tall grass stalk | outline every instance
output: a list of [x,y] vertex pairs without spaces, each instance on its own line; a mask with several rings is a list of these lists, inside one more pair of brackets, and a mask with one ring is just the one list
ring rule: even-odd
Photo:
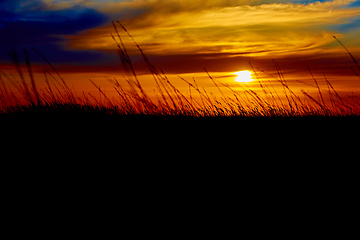
[[[179,76],[179,78],[189,89],[188,93],[182,92],[166,75],[162,69],[158,70],[151,62],[139,45],[123,25],[118,22],[112,22],[115,34],[111,36],[117,46],[122,66],[128,75],[124,76],[124,84],[116,78],[110,80],[118,97],[109,97],[98,84],[90,80],[99,93],[98,98],[91,93],[82,92],[82,97],[77,97],[75,89],[71,89],[53,65],[39,52],[33,48],[34,52],[40,56],[51,68],[54,75],[44,67],[43,73],[46,84],[46,89],[38,89],[31,67],[30,59],[26,50],[24,50],[25,60],[29,75],[31,88],[27,84],[16,53],[13,49],[9,54],[20,79],[20,83],[8,74],[0,70],[0,110],[3,114],[26,109],[29,105],[56,111],[58,109],[101,109],[112,114],[132,115],[137,114],[163,116],[173,116],[211,117],[220,116],[266,117],[313,116],[360,116],[360,96],[351,96],[351,102],[348,101],[337,92],[324,73],[327,89],[324,93],[309,67],[308,69],[317,89],[317,96],[313,96],[305,90],[301,90],[302,96],[297,95],[290,87],[278,62],[273,60],[274,67],[278,77],[254,67],[251,62],[250,65],[260,87],[260,91],[256,91],[247,84],[237,84],[235,88],[214,78],[204,67],[204,73],[212,83],[220,97],[208,89],[199,86],[194,77],[191,81]],[[156,100],[148,94],[142,86],[121,35],[125,33],[132,43],[136,46],[155,82],[154,92]],[[284,98],[280,97],[281,93],[277,91],[271,81],[262,79],[261,73],[265,74],[280,84]],[[24,100],[19,100],[12,88],[19,92]],[[324,100],[327,93],[329,101]]]
[[351,53],[343,44],[338,38],[335,37],[337,36],[333,36],[334,39],[345,49],[356,65],[359,71],[360,71],[360,67],[358,63],[354,57]]

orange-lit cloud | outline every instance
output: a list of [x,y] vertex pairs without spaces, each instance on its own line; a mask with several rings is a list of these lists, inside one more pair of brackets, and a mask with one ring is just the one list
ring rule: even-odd
[[[317,79],[324,82],[324,73],[339,91],[359,93],[358,73],[356,66],[345,50],[333,37],[337,35],[360,63],[360,6],[358,1],[344,0],[323,1],[311,3],[307,0],[158,0],[135,0],[131,1],[117,0],[49,0],[19,1],[14,5],[12,0],[7,0],[10,6],[16,6],[13,11],[3,9],[4,4],[0,0],[0,33],[6,37],[2,39],[3,54],[6,58],[9,47],[14,46],[20,54],[24,47],[32,52],[31,60],[42,65],[32,64],[38,79],[43,79],[44,61],[29,49],[34,47],[51,61],[66,79],[70,79],[78,89],[92,89],[88,79],[97,80],[103,85],[115,76],[120,79],[126,74],[116,54],[117,47],[110,35],[117,37],[110,20],[118,20],[126,27],[157,69],[162,69],[172,81],[179,81],[177,74],[190,79],[195,77],[203,87],[214,86],[204,71],[204,67],[216,78],[235,84],[236,78],[235,72],[246,70],[257,71],[261,77],[268,77],[267,73],[278,76],[272,58],[277,60],[287,80],[300,80],[309,86],[315,84],[308,71],[308,65]],[[151,93],[154,88],[151,75],[138,50],[123,30],[119,32],[131,57],[134,69]],[[0,57],[0,70],[16,74],[11,65],[2,65]],[[186,84],[184,91],[189,90]],[[254,69],[249,66],[250,61]],[[326,84],[321,87],[326,89]]]
[[[343,24],[355,17],[360,17],[360,8],[349,8],[343,7],[354,1],[348,0],[336,0],[328,2],[320,2],[308,4],[284,3],[272,3],[268,4],[264,1],[211,1],[207,0],[195,1],[186,0],[180,1],[135,0],[130,2],[108,2],[101,5],[94,1],[87,1],[88,5],[107,12],[120,19],[146,53],[158,55],[179,54],[194,54],[225,53],[233,55],[262,56],[270,55],[275,56],[316,53],[323,52],[323,47],[334,41],[333,35],[340,37],[339,33],[326,27],[332,25]],[[116,46],[110,36],[114,31],[111,25],[91,30],[79,35],[69,37],[69,47],[75,49],[115,50]],[[130,51],[136,49],[129,39],[122,35]]]

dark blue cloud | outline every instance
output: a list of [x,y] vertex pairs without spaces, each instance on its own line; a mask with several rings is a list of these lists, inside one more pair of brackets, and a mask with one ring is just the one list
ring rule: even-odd
[[342,33],[345,33],[358,30],[359,32],[360,30],[360,18],[355,18],[357,19],[353,19],[347,23],[343,24],[342,24],[331,26],[331,29],[333,29]]
[[306,4],[320,2],[327,2],[332,0],[293,0],[295,1],[290,1],[294,3],[299,3]]
[[[330,2],[334,0],[292,0],[294,1],[289,1],[289,2],[305,4],[320,2],[322,3],[323,2]],[[353,2],[352,2],[347,5],[344,6],[346,7],[360,7],[360,1],[358,0]]]
[[358,0],[356,1],[355,1],[349,4],[348,6],[351,7],[360,7],[360,1]]
[[101,25],[109,21],[106,16],[94,10],[80,6],[76,6],[72,8],[60,10],[48,10],[46,4],[41,1],[9,1],[0,0],[0,60],[7,59],[7,53],[10,48],[20,49],[34,47],[46,55],[54,55],[53,59],[56,61],[72,61],[89,59],[89,55],[96,57],[96,53],[90,53],[70,51],[66,49],[64,44],[66,35],[73,35],[81,31],[93,28]]

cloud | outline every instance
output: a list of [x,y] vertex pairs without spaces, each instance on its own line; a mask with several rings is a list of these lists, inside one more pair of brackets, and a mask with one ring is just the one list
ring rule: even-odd
[[[172,14],[182,12],[195,12],[209,10],[215,10],[223,8],[230,8],[242,6],[254,6],[278,4],[304,5],[319,7],[323,6],[324,8],[344,6],[351,4],[356,4],[357,0],[332,0],[334,1],[326,0],[315,1],[303,0],[230,0],[165,0],[167,1],[159,0],[107,0],[103,1],[89,0],[82,0],[83,4],[89,7],[108,13],[118,13],[126,17],[130,15],[125,13],[133,10],[140,9],[143,11],[135,11],[142,14],[140,15],[157,14]],[[49,2],[57,2],[53,0],[49,0]],[[69,2],[79,2],[77,1],[66,1]],[[136,15],[132,15],[132,17],[136,17]]]
[[59,59],[59,55],[67,55],[68,58],[75,60],[81,55],[78,53],[74,54],[64,51],[64,41],[66,35],[73,35],[85,30],[100,26],[100,25],[109,21],[109,20],[104,14],[100,13],[95,10],[81,6],[74,6],[67,8],[55,10],[51,8],[47,2],[41,1],[32,1],[13,0],[9,1],[1,1],[0,4],[0,59],[6,59],[7,53],[11,47],[19,49],[35,47],[42,52],[51,53],[54,59]]
[[[220,66],[224,69],[230,68],[230,64],[218,64],[222,62],[228,62],[238,58],[245,59],[254,57],[267,58],[283,58],[287,56],[308,57],[312,55],[319,55],[330,51],[335,57],[339,48],[342,54],[343,49],[334,42],[333,35],[340,37],[348,31],[352,31],[352,38],[359,39],[357,23],[360,16],[360,8],[351,0],[317,1],[296,0],[284,1],[249,0],[136,0],[130,1],[58,0],[26,1],[0,0],[0,34],[7,37],[0,38],[0,59],[6,57],[10,47],[14,46],[18,49],[34,47],[48,56],[51,61],[68,62],[110,62],[104,58],[116,60],[116,46],[110,36],[115,32],[109,20],[120,20],[134,37],[146,54],[158,59],[168,56],[165,66],[177,66],[177,59],[183,59],[183,62],[192,62],[186,57],[200,59],[209,66]],[[136,47],[123,31],[122,38],[130,54],[134,55],[139,54]],[[358,43],[345,41],[347,47],[353,51],[352,45],[360,52]]]
[[[170,0],[165,2],[156,0],[135,0],[131,2],[110,2],[102,6],[102,11],[108,11],[114,17],[118,17],[131,33],[146,53],[158,55],[177,54],[193,54],[224,53],[236,55],[263,56],[270,55],[277,56],[287,54],[301,54],[320,51],[322,47],[333,41],[332,35],[338,35],[336,31],[332,31],[323,26],[328,26],[348,23],[349,19],[360,15],[360,8],[344,8],[353,1],[349,0],[338,0],[322,2],[306,3],[310,1],[292,1],[295,3],[266,3],[271,1],[244,1],[240,0],[228,1],[212,1],[206,0],[192,1],[188,0],[178,1]],[[106,51],[115,50],[116,46],[110,36],[113,31],[112,25],[103,28],[93,29],[79,36],[70,37],[69,47],[76,49],[100,49]],[[123,39],[134,53],[136,49],[128,39]],[[111,6],[111,10],[106,9]]]

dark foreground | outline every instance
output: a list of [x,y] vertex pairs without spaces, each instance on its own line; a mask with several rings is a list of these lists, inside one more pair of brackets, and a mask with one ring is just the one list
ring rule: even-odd
[[165,142],[173,140],[190,141],[194,140],[219,142],[226,141],[247,141],[255,144],[277,138],[282,138],[281,142],[285,142],[289,139],[301,139],[309,141],[316,139],[330,138],[337,140],[344,135],[358,139],[360,126],[360,117],[356,116],[328,117],[321,116],[289,117],[201,117],[177,116],[125,115],[105,108],[87,107],[62,107],[52,108],[36,106],[16,109],[0,114],[0,121],[3,133],[19,136],[34,137],[39,134],[47,135],[51,138],[61,138],[69,140],[79,137],[93,136],[95,141],[97,136],[118,139],[125,141],[132,139],[138,141],[148,141],[155,139]]
[[[191,171],[198,176],[205,174],[212,177],[231,178],[250,175],[247,181],[254,182],[253,176],[274,176],[280,173],[291,178],[296,171],[297,181],[303,181],[309,178],[309,174],[318,176],[326,175],[352,177],[346,172],[355,170],[350,166],[357,161],[360,143],[360,117],[280,117],[274,118],[262,117],[203,117],[127,115],[116,114],[102,110],[80,111],[72,110],[44,111],[35,108],[0,115],[1,133],[3,158],[5,163],[12,163],[23,168],[45,169],[49,175],[53,170],[66,172],[76,168],[76,174],[83,173],[103,178],[113,171],[121,175],[130,173],[154,177],[155,172],[165,174],[171,179],[176,171],[179,182],[186,178]],[[333,171],[341,165],[344,170]],[[280,181],[286,182],[285,178]]]

